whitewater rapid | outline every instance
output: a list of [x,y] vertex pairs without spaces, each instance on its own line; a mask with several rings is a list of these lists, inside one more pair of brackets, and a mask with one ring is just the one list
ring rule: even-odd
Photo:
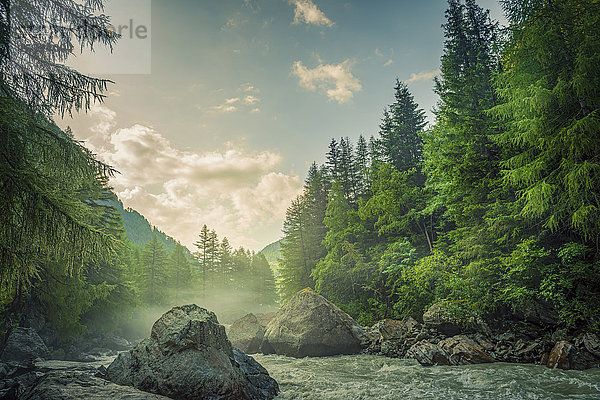
[[501,363],[454,367],[423,367],[411,360],[402,360],[376,356],[363,355],[297,359],[274,355],[252,355],[256,360],[263,365],[278,382],[281,390],[278,400],[304,399],[326,400],[356,400],[360,399],[393,400],[433,399],[464,400],[479,399],[510,400],[529,399],[533,400],[568,399],[600,399],[600,368],[584,371],[562,371],[534,365]]

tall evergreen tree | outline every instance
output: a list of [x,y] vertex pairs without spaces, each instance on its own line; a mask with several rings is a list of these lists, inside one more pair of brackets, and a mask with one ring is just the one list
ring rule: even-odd
[[533,221],[540,219],[546,228],[569,235],[573,238],[582,237],[590,245],[600,250],[600,31],[600,5],[597,1],[587,0],[544,1],[504,0],[503,4],[510,22],[510,36],[503,59],[504,71],[498,79],[499,94],[506,103],[496,107],[493,112],[507,123],[507,131],[497,139],[500,144],[518,149],[516,153],[503,164],[505,180],[518,189],[520,196],[520,214]]
[[441,65],[441,77],[436,80],[436,93],[441,97],[436,115],[437,125],[427,145],[432,156],[425,165],[429,176],[436,176],[436,182],[430,181],[447,207],[447,216],[460,227],[477,225],[483,221],[487,205],[497,199],[492,193],[497,186],[499,175],[500,152],[491,139],[498,132],[495,123],[486,111],[497,104],[493,86],[493,77],[498,68],[495,47],[497,40],[497,24],[490,20],[488,11],[484,11],[472,0],[450,0],[446,13],[447,21],[444,26],[445,42]]
[[167,255],[162,245],[158,240],[156,236],[153,236],[152,240],[143,248],[141,257],[144,279],[144,297],[148,305],[159,305],[164,303],[166,294],[165,290],[167,282]]
[[190,287],[191,279],[192,278],[191,269],[185,253],[185,248],[180,244],[178,242],[169,260],[169,274],[170,286],[174,292],[174,300],[177,305],[180,300],[180,295],[182,291],[184,291]]
[[202,289],[204,295],[206,292],[207,275],[210,269],[209,262],[210,264],[210,255],[211,237],[210,232],[206,224],[201,228],[201,230],[198,241],[193,244],[198,248],[198,252],[195,253],[196,258],[200,264],[201,271]]
[[422,159],[422,149],[423,145],[419,134],[425,125],[425,120],[424,111],[418,108],[411,93],[405,84],[397,80],[395,88],[395,102],[388,107],[384,112],[383,120],[380,126],[380,149],[385,160],[393,165],[400,171],[406,171],[418,167]]

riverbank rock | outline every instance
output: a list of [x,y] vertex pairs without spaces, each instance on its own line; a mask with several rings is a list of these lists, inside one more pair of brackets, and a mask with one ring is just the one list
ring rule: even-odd
[[423,321],[426,326],[437,330],[443,334],[449,336],[454,336],[464,331],[463,323],[453,310],[451,304],[444,302],[440,302],[432,305],[423,315]]
[[246,353],[252,354],[258,352],[264,336],[266,325],[263,325],[256,315],[250,313],[240,319],[235,321],[227,330],[227,335],[233,346]]
[[404,357],[408,349],[417,342],[425,338],[423,333],[423,326],[411,317],[403,321],[387,319],[378,322],[366,332],[371,342],[366,350],[367,354],[375,354],[395,358],[400,358]]
[[484,339],[477,340],[465,335],[458,335],[443,340],[438,343],[438,346],[448,354],[452,365],[463,365],[487,363],[492,363],[498,361],[486,352],[486,348],[492,349],[494,344],[488,343],[480,343]]
[[548,368],[557,368],[565,370],[583,370],[599,366],[600,362],[594,355],[590,353],[584,348],[578,348],[571,343],[563,340],[556,343],[549,355],[546,364]]
[[406,353],[406,358],[414,359],[424,366],[445,365],[452,365],[449,354],[437,345],[426,341],[422,341],[413,345]]
[[52,371],[39,378],[41,379],[37,382],[17,398],[20,400],[47,400],[51,399],[62,400],[78,400],[82,399],[99,400],[113,400],[117,399],[140,400],[168,400],[168,398],[160,395],[144,392],[131,387],[117,385],[83,371]]
[[44,342],[34,329],[30,328],[17,327],[12,330],[7,339],[3,349],[0,354],[0,360],[6,362],[22,362],[27,363],[32,361],[37,358],[46,359],[49,357],[50,353]]
[[314,291],[307,288],[298,293],[288,301],[268,324],[261,347],[261,352],[268,354],[279,354],[293,357],[322,356],[328,356],[346,354],[358,354],[368,343],[365,331],[356,321],[332,303]]
[[[234,352],[225,332],[225,328],[219,324],[214,313],[194,305],[188,305],[173,308],[156,321],[152,328],[151,337],[143,341],[131,351],[120,354],[108,368],[106,375],[108,379],[117,384],[132,386],[145,391],[173,398],[186,400],[211,398],[218,399],[271,399],[278,390],[276,382],[266,374],[261,377],[261,385],[256,385],[256,375],[247,376],[234,356]],[[267,381],[276,388],[265,396],[263,385]],[[241,364],[249,364],[245,357]]]

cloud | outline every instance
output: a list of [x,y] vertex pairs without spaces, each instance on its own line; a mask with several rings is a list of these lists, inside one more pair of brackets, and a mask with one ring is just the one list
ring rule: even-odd
[[346,60],[339,64],[322,64],[312,69],[305,67],[301,61],[297,61],[293,64],[292,73],[299,78],[299,86],[307,89],[311,91],[318,91],[325,92],[328,97],[331,101],[336,101],[341,104],[351,101],[354,97],[354,93],[362,90],[362,86],[360,82],[351,72],[351,64],[350,60]]
[[276,239],[290,201],[301,191],[302,181],[298,176],[285,174],[277,170],[282,161],[281,155],[270,151],[251,152],[228,143],[221,151],[184,151],[177,148],[163,135],[150,127],[138,124],[126,128],[115,129],[107,135],[98,133],[95,137],[90,139],[99,158],[116,168],[120,173],[110,180],[114,190],[127,207],[132,207],[148,218],[150,222],[192,249],[201,226],[205,224],[216,229],[221,237],[226,236],[237,246],[243,245],[256,248]]
[[384,67],[386,67],[392,65],[394,61],[391,59],[389,59],[385,64],[384,62]]
[[[210,107],[210,111],[214,113],[232,113],[237,111],[243,109],[252,113],[256,112],[256,104],[262,100],[254,95],[247,94],[242,98],[238,97],[234,97],[225,99],[223,103],[215,106]],[[252,87],[252,91],[257,90]],[[199,110],[203,107],[198,106]],[[254,106],[253,108],[249,109],[250,106]],[[249,92],[248,90],[244,90],[245,92]]]
[[105,106],[98,104],[94,104],[88,112],[95,124],[90,127],[90,130],[95,133],[106,134],[115,126],[116,113]]
[[334,24],[330,19],[326,17],[324,13],[314,4],[312,0],[290,0],[289,3],[295,6],[294,19],[293,23],[298,24],[302,23],[311,24],[319,26],[326,26],[330,27],[334,25]]
[[238,89],[245,92],[258,93],[261,91],[259,89],[254,86],[250,83],[245,83],[239,86],[241,87]]
[[261,101],[260,100],[260,99],[252,95],[248,95],[244,98],[243,102],[244,104],[249,105],[253,105]]
[[429,81],[433,79],[433,78],[441,73],[441,70],[437,69],[439,70],[429,71],[423,71],[416,73],[412,73],[410,78],[404,82],[409,83],[419,81]]

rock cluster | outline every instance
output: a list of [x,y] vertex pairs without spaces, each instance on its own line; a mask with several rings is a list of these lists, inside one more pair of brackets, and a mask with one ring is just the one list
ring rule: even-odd
[[472,318],[466,320],[452,313],[452,308],[442,302],[431,306],[423,315],[423,325],[411,318],[404,321],[384,320],[374,325],[368,332],[374,339],[364,352],[371,354],[377,354],[390,357],[415,359],[424,366],[441,365],[460,365],[496,362],[535,363],[546,365],[551,368],[574,369],[586,369],[600,365],[600,336],[590,333],[573,338],[571,343],[565,340],[565,332],[558,330],[553,334],[547,330],[548,325],[539,326],[530,321],[554,321],[548,310],[540,308],[537,316],[531,316],[521,321],[516,321],[499,326],[494,334],[485,322]]

